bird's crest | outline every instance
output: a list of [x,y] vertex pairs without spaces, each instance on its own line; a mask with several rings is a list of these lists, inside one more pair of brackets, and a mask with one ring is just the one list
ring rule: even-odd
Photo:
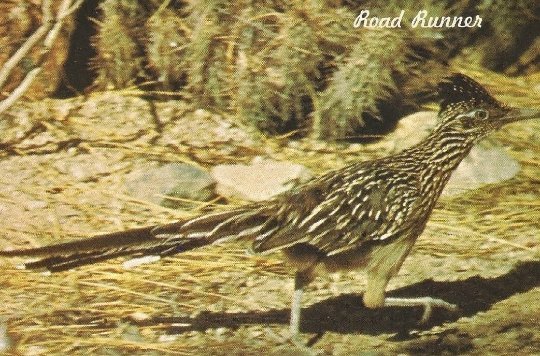
[[480,84],[471,78],[463,74],[455,73],[446,78],[438,84],[438,88],[439,96],[442,101],[440,106],[441,112],[446,114],[467,111],[477,107],[492,108],[501,108],[504,106],[499,102]]

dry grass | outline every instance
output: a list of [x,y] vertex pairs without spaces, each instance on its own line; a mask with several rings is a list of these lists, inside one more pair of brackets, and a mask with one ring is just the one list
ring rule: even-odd
[[[0,323],[5,322],[15,352],[28,355],[73,354],[241,354],[282,349],[286,326],[245,325],[236,331],[220,328],[205,332],[191,331],[172,337],[165,336],[171,325],[166,323],[139,327],[132,321],[158,316],[192,316],[205,311],[218,312],[261,311],[288,308],[290,281],[286,270],[277,255],[266,257],[246,256],[242,246],[230,245],[203,249],[125,271],[119,263],[109,262],[53,275],[17,270],[12,260],[0,260]],[[77,236],[89,236],[95,232],[168,221],[199,212],[172,210],[128,197],[123,190],[123,174],[132,168],[124,163],[144,157],[151,159],[159,156],[182,161],[196,161],[189,151],[139,140],[112,144],[105,147],[94,142],[87,145],[89,156],[99,153],[111,159],[111,171],[90,181],[79,182],[55,168],[54,161],[70,159],[71,154],[27,155],[23,149],[20,156],[5,156],[2,161],[4,190],[0,195],[0,212],[9,218],[3,224],[2,247],[23,244],[40,245]],[[540,185],[538,181],[540,142],[540,121],[513,125],[494,135],[496,140],[509,148],[511,153],[522,165],[522,172],[512,180],[482,188],[463,195],[441,200],[411,260],[423,255],[467,260],[473,258],[505,261],[539,259],[537,240],[540,227]],[[244,146],[247,157],[259,154],[261,145],[273,158],[290,160],[304,164],[318,173],[341,166],[357,159],[370,159],[383,153],[359,145],[347,146],[309,141],[303,141],[294,146],[286,145],[287,139],[258,137],[254,144]],[[540,101],[530,88],[540,84],[540,76],[515,79],[465,68],[464,72],[479,77],[508,103],[539,107]],[[316,283],[317,295],[307,296],[308,303],[327,298],[335,293],[325,281]],[[344,277],[349,282],[340,286],[351,291],[362,291],[362,275],[351,274]],[[366,337],[365,346],[381,345],[383,337]],[[198,162],[204,165],[214,163],[220,158],[217,152]],[[337,335],[333,343],[346,342],[347,335]],[[408,284],[412,279],[399,277],[396,285]],[[111,158],[110,152],[120,152],[120,158]],[[225,161],[233,161],[236,155],[230,155]]]

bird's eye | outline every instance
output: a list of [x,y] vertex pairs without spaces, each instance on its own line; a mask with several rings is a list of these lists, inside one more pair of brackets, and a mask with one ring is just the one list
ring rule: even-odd
[[488,118],[489,114],[486,110],[484,110],[480,109],[475,112],[475,118],[480,120],[484,120]]

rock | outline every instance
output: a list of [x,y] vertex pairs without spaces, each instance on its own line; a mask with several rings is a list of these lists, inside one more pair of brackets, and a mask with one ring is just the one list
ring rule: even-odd
[[509,155],[501,147],[487,148],[480,145],[473,148],[469,154],[461,163],[453,173],[449,181],[442,194],[446,196],[460,194],[468,190],[476,189],[484,185],[499,182],[513,178],[520,170],[520,166],[518,162]]
[[251,201],[262,201],[288,190],[295,185],[309,180],[312,176],[308,169],[301,165],[288,162],[281,162],[270,160],[260,160],[255,159],[251,164],[220,165],[216,166],[211,170],[211,175],[217,181],[216,191],[221,195],[230,198],[234,198]]
[[421,111],[407,116],[399,120],[394,131],[380,142],[383,144],[393,152],[398,152],[403,150],[416,144],[429,135],[429,134],[437,124],[437,113],[430,111]]
[[126,184],[131,195],[139,199],[144,200],[170,208],[190,208],[194,206],[186,201],[182,201],[164,198],[166,196],[194,201],[208,201],[215,197],[214,187],[215,183],[209,173],[202,169],[188,164],[176,163],[168,164],[159,166],[154,163],[149,163],[142,168],[132,172],[128,176],[126,180]]

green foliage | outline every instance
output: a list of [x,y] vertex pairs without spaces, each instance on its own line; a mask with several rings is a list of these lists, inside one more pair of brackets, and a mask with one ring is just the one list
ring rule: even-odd
[[487,67],[493,70],[504,70],[518,59],[519,55],[527,50],[527,44],[533,44],[532,40],[538,36],[538,25],[540,9],[540,1],[518,0],[511,1],[495,0],[483,0],[479,6],[479,10],[483,15],[486,26],[490,31],[490,36],[484,40],[480,54],[482,64]]
[[355,133],[365,124],[363,117],[364,113],[381,119],[377,103],[391,98],[398,88],[395,78],[399,75],[406,77],[410,67],[409,59],[411,51],[409,47],[411,41],[407,39],[407,32],[394,29],[371,29],[363,32],[357,43],[353,45],[351,51],[343,54],[337,62],[337,69],[333,74],[329,85],[321,95],[321,123],[316,123],[314,134],[319,137],[332,138],[342,138]]
[[[456,16],[481,12],[492,24],[495,37],[505,39],[526,27],[537,6],[526,0],[511,2],[500,0],[463,1],[425,0],[414,2],[407,0],[344,2],[328,0],[291,1],[269,0],[254,1],[202,0],[148,0],[143,7],[140,2],[128,0],[104,0],[100,6],[102,13],[98,36],[95,40],[98,56],[96,60],[100,82],[118,88],[149,81],[157,84],[153,87],[183,91],[196,106],[226,111],[244,121],[270,132],[278,132],[298,128],[308,128],[305,132],[319,138],[335,139],[359,135],[366,123],[366,116],[388,121],[395,119],[423,92],[432,91],[446,65],[446,60],[472,41],[461,29],[355,29],[352,25],[360,9],[369,8],[374,15],[397,15],[401,9],[428,9],[431,16]],[[483,52],[498,54],[504,46],[499,41]],[[389,107],[398,109],[396,113],[388,114]],[[496,5],[498,11],[488,11]]]
[[[156,1],[145,13],[134,2],[106,0],[102,5],[103,17],[97,43],[100,65],[100,77],[117,87],[126,87],[141,77],[155,79],[164,89],[180,88],[190,96],[196,106],[214,107],[229,111],[244,121],[271,132],[279,132],[286,129],[312,126],[311,130],[317,137],[336,138],[352,133],[363,125],[362,114],[368,112],[377,116],[377,102],[389,98],[395,90],[394,74],[406,72],[407,42],[401,31],[356,31],[351,27],[356,14],[344,7],[332,5],[325,1],[294,1],[290,3],[281,3],[269,0],[254,4],[248,0],[233,2],[222,0],[202,1],[194,0],[183,6],[166,6]],[[148,32],[145,38],[138,34]]]
[[137,32],[143,18],[140,7],[137,3],[129,0],[105,0],[99,5],[102,12],[102,19],[99,25],[99,30],[98,34],[94,39],[94,45],[98,53],[94,60],[94,64],[97,68],[98,76],[97,82],[104,87],[120,88],[132,85],[138,79],[143,75],[143,53],[137,40]]
[[209,105],[212,104],[221,105],[224,103],[220,100],[222,93],[222,83],[218,67],[223,70],[222,54],[224,48],[217,38],[221,33],[215,14],[206,12],[192,16],[192,31],[189,43],[186,50],[186,56],[182,62],[186,69],[188,76],[188,89],[198,103]]
[[[302,122],[310,110],[311,97],[315,94],[315,83],[319,75],[318,65],[322,62],[322,54],[317,42],[317,38],[312,28],[294,13],[274,14],[275,26],[267,27],[268,34],[266,40],[254,48],[245,43],[239,50],[238,58],[236,65],[238,77],[233,77],[233,85],[238,92],[238,96],[234,103],[237,113],[245,120],[254,120],[255,124],[260,127],[277,130],[290,122]],[[253,33],[258,29],[251,27],[244,29],[244,42],[253,41]],[[278,29],[274,34],[273,29]]]
[[478,7],[479,11],[483,14],[485,22],[489,23],[494,32],[508,41],[512,41],[512,35],[531,23],[531,21],[538,21],[540,5],[537,1],[523,0],[506,1],[500,0],[483,0]]
[[150,66],[155,70],[157,79],[162,85],[164,89],[175,89],[178,84],[182,82],[184,75],[184,59],[186,55],[186,48],[189,42],[187,34],[189,30],[186,25],[184,19],[175,12],[168,9],[158,10],[149,20],[148,24],[149,40],[147,46],[147,54]]

